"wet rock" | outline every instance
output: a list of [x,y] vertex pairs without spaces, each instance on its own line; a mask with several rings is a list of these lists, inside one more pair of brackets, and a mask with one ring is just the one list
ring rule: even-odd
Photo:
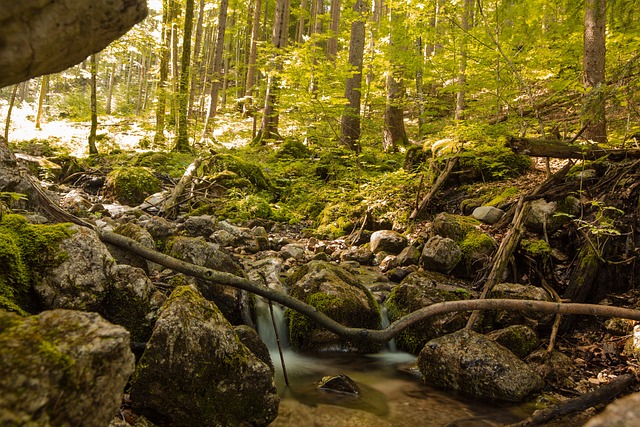
[[349,377],[343,374],[332,376],[326,376],[322,378],[319,382],[317,386],[318,389],[323,390],[340,393],[348,394],[356,396],[360,395],[360,389],[356,382]]
[[462,252],[456,242],[449,238],[444,238],[440,236],[434,236],[425,243],[420,260],[420,264],[424,269],[438,272],[448,274],[455,268],[462,258]]
[[409,245],[403,249],[397,257],[398,263],[401,267],[412,265],[417,265],[419,261],[421,254],[420,250],[413,245]]
[[400,253],[407,245],[407,240],[405,236],[393,230],[380,230],[372,233],[370,240],[370,251],[375,254],[382,251],[396,255]]
[[46,272],[42,281],[36,283],[33,288],[45,307],[49,309],[60,308],[84,310],[96,310],[109,288],[114,275],[115,261],[105,246],[99,239],[95,232],[84,227],[73,226],[74,234],[60,243],[59,250],[66,255],[66,259],[58,266]]
[[[178,236],[173,241],[169,251],[169,255],[184,261],[200,266],[244,277],[243,269],[228,252],[216,244],[208,242],[202,237],[195,238],[191,237]],[[199,279],[187,278],[189,282],[197,284],[205,298],[214,302],[230,322],[235,325],[243,323],[242,306],[242,296],[240,290],[212,282]]]
[[[539,324],[548,324],[552,322],[554,316],[550,314],[531,312],[526,312],[499,310],[487,310],[484,315],[486,325],[492,325],[496,327],[505,327],[515,324],[526,324],[536,328]],[[501,299],[513,299],[543,301],[552,301],[552,299],[543,288],[530,285],[526,285],[507,283],[501,283],[496,285],[488,295],[488,298]]]
[[97,314],[66,310],[44,311],[33,317],[22,317],[0,310],[0,395],[0,425],[7,426],[27,425],[32,426],[75,426],[102,427],[109,423],[120,404],[125,385],[134,368],[134,357],[129,348],[129,333],[123,328],[109,323]]
[[474,209],[471,216],[476,219],[487,224],[494,224],[498,222],[502,217],[504,215],[504,211],[498,208],[491,206],[481,206]]
[[583,427],[635,427],[640,425],[640,393],[635,393],[630,395],[620,398],[611,403],[600,413],[587,422]]
[[137,342],[145,342],[149,339],[159,310],[166,298],[161,292],[157,291],[142,269],[126,265],[116,265],[115,270],[115,279],[113,285],[107,293],[100,306],[99,312],[110,322],[123,326],[130,332],[132,341]]
[[[370,291],[357,280],[355,276],[345,269],[335,265],[319,261],[313,261],[298,268],[287,280],[290,285],[290,295],[316,308],[338,322],[346,326],[374,329],[381,329],[381,315],[379,306]],[[290,341],[293,348],[302,351],[334,350],[353,351],[367,353],[376,352],[381,349],[381,344],[377,343],[351,341],[343,340],[334,334],[322,328],[299,313],[289,311],[289,319]]]
[[[134,254],[130,251],[111,244],[106,244],[107,248],[118,264],[124,264],[143,269],[148,274],[153,274],[161,272],[163,267],[146,259]],[[144,247],[152,250],[156,249],[154,240],[150,233],[144,228],[134,222],[126,222],[128,223],[117,226],[113,231],[118,234],[136,241]]]
[[256,260],[245,260],[244,263],[245,270],[247,277],[257,283],[261,283],[271,289],[284,293],[287,293],[280,279],[280,275],[284,265],[282,259],[277,256],[269,256],[262,259]]
[[[436,303],[466,299],[471,297],[469,290],[456,285],[461,284],[438,273],[419,271],[409,275],[398,285],[392,291],[385,303],[390,323],[412,312]],[[396,343],[398,348],[417,355],[422,349],[426,342],[432,339],[455,331],[465,326],[469,315],[464,312],[455,312],[430,317],[407,328],[396,337]]]
[[216,231],[216,226],[217,222],[214,216],[207,215],[203,215],[201,216],[195,216],[186,218],[182,225],[185,235],[191,237],[202,237],[207,238]]
[[261,339],[256,330],[246,325],[238,325],[233,328],[238,337],[242,343],[244,345],[263,362],[271,368],[272,372],[274,371],[274,366],[267,346]]
[[410,274],[418,270],[417,266],[413,265],[405,267],[397,267],[390,270],[386,273],[389,280],[398,283],[402,281],[406,277]]
[[174,425],[213,426],[242,425],[267,425],[276,418],[279,401],[271,368],[242,344],[232,327],[213,303],[204,299],[196,289],[190,286],[177,287],[163,308],[153,333],[132,380],[131,397],[135,408],[142,413],[148,411],[150,419],[154,413],[166,418]]
[[544,382],[531,368],[508,350],[484,336],[470,331],[463,330],[429,341],[424,347],[418,358],[418,366],[425,379],[425,384],[434,384],[438,386],[462,392],[470,396],[511,401],[521,401],[532,393],[542,388]]
[[517,356],[522,359],[529,355],[534,350],[538,347],[539,343],[537,335],[535,331],[529,327],[524,325],[513,325],[506,328],[488,333],[487,337],[513,352]]

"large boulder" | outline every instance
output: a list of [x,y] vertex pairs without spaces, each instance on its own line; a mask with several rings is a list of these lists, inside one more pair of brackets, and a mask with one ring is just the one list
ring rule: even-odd
[[[200,237],[195,238],[191,237],[177,236],[170,245],[169,255],[184,261],[200,266],[244,277],[243,270],[239,263],[235,261],[227,250],[214,243],[207,242],[204,238]],[[199,288],[205,297],[215,303],[229,321],[235,325],[243,323],[242,306],[242,295],[240,290],[200,279],[186,278],[193,283],[197,283]]]
[[66,310],[45,311],[36,316],[25,318],[0,310],[0,425],[7,426],[70,426],[103,427],[110,422],[119,406],[125,386],[134,368],[134,357],[129,348],[129,334],[124,328],[109,323],[97,314]]
[[40,75],[56,73],[79,63],[92,54],[100,51],[113,41],[121,36],[147,15],[147,5],[145,0],[97,0],[89,2],[82,0],[63,0],[57,1],[23,0],[18,2],[4,2],[0,15],[0,83],[1,87],[21,82]]
[[[539,324],[548,324],[553,320],[554,315],[550,314],[531,312],[499,310],[489,310],[484,313],[485,325],[490,328],[501,328],[516,324],[526,324],[536,328]],[[552,298],[543,288],[531,285],[526,285],[510,283],[499,283],[493,287],[486,298],[497,299],[507,299],[530,300],[548,302],[553,301]]]
[[232,426],[267,425],[276,418],[279,402],[271,368],[241,343],[233,328],[214,304],[206,299],[193,286],[182,286],[175,289],[164,306],[144,353],[138,365],[132,381],[130,393],[135,409],[151,418],[163,419],[175,425],[212,426]]
[[[345,326],[373,329],[381,329],[381,314],[379,306],[371,292],[352,274],[340,266],[321,261],[312,261],[298,269],[288,280],[290,287],[290,295],[314,307],[328,316]],[[381,349],[381,344],[363,341],[343,340],[333,333],[326,330],[304,316],[294,311],[288,311],[290,336],[290,343],[295,350],[306,351],[341,350],[367,353],[376,352]]]
[[[439,273],[419,271],[410,274],[402,280],[402,282],[393,289],[385,303],[389,320],[393,322],[410,313],[433,304],[448,301],[453,301],[471,298],[471,294],[462,281],[450,278]],[[468,318],[468,313],[462,312],[454,312],[434,316],[419,322],[402,331],[396,338],[397,347],[413,354],[418,354],[426,343],[432,339],[455,331],[465,326]]]
[[587,422],[583,427],[635,427],[640,425],[640,393],[635,393],[616,400],[608,405],[602,412]]
[[542,388],[543,382],[539,375],[510,351],[481,334],[465,330],[456,332],[430,341],[425,345],[418,358],[418,366],[425,379],[425,384],[433,384],[441,387],[458,391],[474,397],[512,401],[521,401],[534,392]]
[[58,308],[84,310],[96,310],[109,289],[114,276],[115,261],[105,246],[100,240],[96,232],[85,227],[72,226],[74,233],[60,243],[59,250],[64,256],[64,261],[54,268],[47,271],[43,279],[34,285],[34,289],[46,309],[54,309]]
[[370,240],[370,249],[372,253],[376,254],[380,252],[384,252],[396,255],[400,253],[407,245],[407,238],[398,232],[391,230],[380,230],[372,233]]

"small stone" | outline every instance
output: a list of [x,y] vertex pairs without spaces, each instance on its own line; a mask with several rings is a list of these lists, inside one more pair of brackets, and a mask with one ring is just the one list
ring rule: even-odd
[[498,222],[502,217],[504,215],[504,211],[498,208],[491,206],[481,206],[474,209],[471,216],[474,218],[487,224],[494,224]]
[[360,389],[354,380],[344,374],[340,374],[336,376],[326,376],[322,378],[317,387],[318,389],[323,390],[340,393],[348,394],[356,396],[360,394]]

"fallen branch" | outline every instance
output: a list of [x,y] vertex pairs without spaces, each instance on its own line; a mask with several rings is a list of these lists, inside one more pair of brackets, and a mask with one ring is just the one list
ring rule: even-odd
[[520,154],[525,154],[534,157],[546,157],[564,159],[576,159],[595,160],[607,156],[612,160],[622,160],[628,158],[640,158],[640,149],[604,149],[599,147],[595,144],[589,144],[583,145],[573,144],[558,140],[546,140],[527,138],[509,137],[507,144],[513,151]]
[[184,191],[187,185],[193,180],[198,168],[202,162],[202,158],[197,157],[188,167],[176,185],[168,198],[167,198],[161,211],[162,215],[169,219],[176,219],[178,208],[179,205],[178,200]]
[[619,376],[608,383],[591,392],[585,394],[581,396],[571,399],[549,408],[535,411],[531,416],[519,423],[509,425],[508,427],[535,427],[566,415],[578,412],[611,400],[624,391],[629,386],[638,380],[634,373],[628,373]]
[[415,219],[421,215],[431,201],[431,200],[450,175],[458,161],[458,157],[453,157],[448,159],[444,171],[440,173],[437,179],[432,186],[428,194],[424,197],[420,203],[413,211],[410,216],[410,219]]
[[491,310],[530,311],[554,314],[573,314],[625,318],[640,321],[640,311],[610,306],[587,304],[565,304],[537,301],[502,299],[492,299],[452,301],[434,304],[415,311],[399,319],[386,328],[381,330],[346,327],[320,312],[314,307],[304,303],[286,294],[261,286],[250,280],[230,274],[191,264],[147,248],[133,240],[109,231],[98,230],[101,240],[128,250],[146,259],[178,272],[208,281],[244,290],[281,304],[302,314],[328,330],[344,338],[385,342],[391,340],[408,327],[427,318],[443,313],[474,310]]

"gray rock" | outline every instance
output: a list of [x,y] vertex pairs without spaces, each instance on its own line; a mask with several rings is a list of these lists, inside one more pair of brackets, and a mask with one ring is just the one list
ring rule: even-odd
[[[290,285],[290,295],[312,306],[345,326],[375,329],[381,329],[381,315],[379,306],[370,291],[357,280],[355,276],[342,267],[320,261],[312,261],[297,269],[287,280]],[[344,340],[316,324],[297,312],[289,311],[289,320],[290,342],[294,349],[302,351],[318,351],[327,350],[337,351],[378,352],[381,348],[381,344],[361,341],[352,341]]]
[[35,284],[34,289],[46,309],[60,308],[84,310],[93,310],[97,308],[108,290],[114,275],[115,261],[105,246],[99,239],[95,232],[87,228],[73,225],[74,234],[61,242],[59,247],[60,251],[66,255],[66,259],[58,266],[46,272],[42,281]]
[[636,427],[640,425],[640,393],[633,393],[633,394],[620,398],[611,403],[600,413],[587,422],[583,427]]
[[[524,312],[500,310],[490,310],[485,312],[485,320],[490,325],[498,327],[505,327],[516,324],[526,324],[536,328],[539,324],[550,324],[553,320],[554,315],[550,314],[531,312]],[[509,283],[498,283],[493,288],[486,298],[501,299],[507,299],[530,300],[549,302],[553,300],[543,288],[531,285],[525,285]]]
[[341,261],[355,261],[362,265],[366,265],[370,264],[373,258],[373,254],[372,253],[367,246],[351,246],[341,253],[340,256]]
[[572,196],[568,196],[563,200],[559,201],[547,202],[543,199],[533,200],[530,205],[531,207],[524,223],[528,229],[538,232],[543,232],[546,227],[547,233],[551,234],[560,229],[562,226],[570,221],[569,217],[555,214],[561,213],[571,215],[578,215],[580,212],[580,204],[579,200]]
[[0,310],[0,425],[7,426],[66,426],[103,427],[109,423],[120,404],[126,383],[134,368],[134,357],[129,348],[129,333],[123,328],[109,323],[97,314],[66,310],[44,311],[36,316],[25,318]]
[[462,251],[456,242],[449,238],[438,236],[434,236],[425,243],[421,256],[420,261],[421,266],[425,269],[448,274],[458,265],[462,257]]
[[429,341],[424,347],[418,358],[418,366],[425,379],[425,384],[431,384],[461,392],[474,397],[515,401],[521,401],[534,392],[542,388],[544,382],[529,366],[508,350],[484,336],[470,331],[463,330]]
[[182,225],[185,235],[192,237],[203,237],[207,238],[216,231],[216,226],[217,222],[215,218],[209,215],[203,215],[201,216],[195,216],[187,218]]
[[[163,267],[158,264],[154,263],[134,254],[130,251],[111,244],[106,244],[107,248],[118,264],[124,264],[143,269],[148,274],[153,274],[161,272]],[[117,234],[127,237],[137,242],[147,249],[156,250],[154,239],[146,229],[134,222],[126,222],[128,223],[117,226],[113,231]]]
[[504,215],[504,211],[498,208],[491,206],[481,206],[474,209],[471,216],[476,219],[487,224],[494,224],[498,222],[502,217]]
[[409,245],[403,249],[397,257],[398,262],[399,266],[405,267],[411,265],[417,265],[419,261],[421,254],[420,250],[413,245]]
[[372,233],[370,240],[370,251],[375,254],[382,251],[396,255],[400,253],[407,245],[407,240],[405,236],[393,230],[380,230]]
[[153,216],[150,219],[140,222],[140,225],[146,229],[150,234],[156,244],[161,243],[159,246],[164,247],[169,237],[171,237],[177,233],[177,229],[174,224],[161,217]]
[[[216,244],[208,242],[202,237],[195,238],[179,236],[174,239],[169,252],[171,256],[196,265],[244,277],[244,273],[239,263],[235,261],[227,251]],[[237,325],[243,323],[242,308],[242,298],[240,290],[199,279],[194,280],[205,297],[214,302],[230,322]],[[186,280],[193,280],[191,277]]]
[[173,424],[198,426],[267,425],[277,417],[279,401],[271,368],[242,344],[232,327],[213,303],[205,299],[193,286],[183,286],[175,289],[164,306],[147,347],[137,367],[131,386],[131,398],[135,408],[152,410],[171,420]]
[[86,216],[92,205],[88,194],[81,190],[73,189],[62,197],[59,202],[61,207],[73,214],[77,216]]
[[289,258],[293,258],[297,261],[303,261],[305,254],[305,248],[298,244],[293,243],[291,244],[287,244],[283,246],[280,250],[280,254],[285,260]]
[[157,291],[142,269],[126,265],[117,265],[115,269],[115,279],[113,285],[107,293],[100,306],[99,312],[110,322],[123,326],[130,332],[132,341],[137,342],[146,342],[150,336],[159,310],[166,299],[165,295]]

